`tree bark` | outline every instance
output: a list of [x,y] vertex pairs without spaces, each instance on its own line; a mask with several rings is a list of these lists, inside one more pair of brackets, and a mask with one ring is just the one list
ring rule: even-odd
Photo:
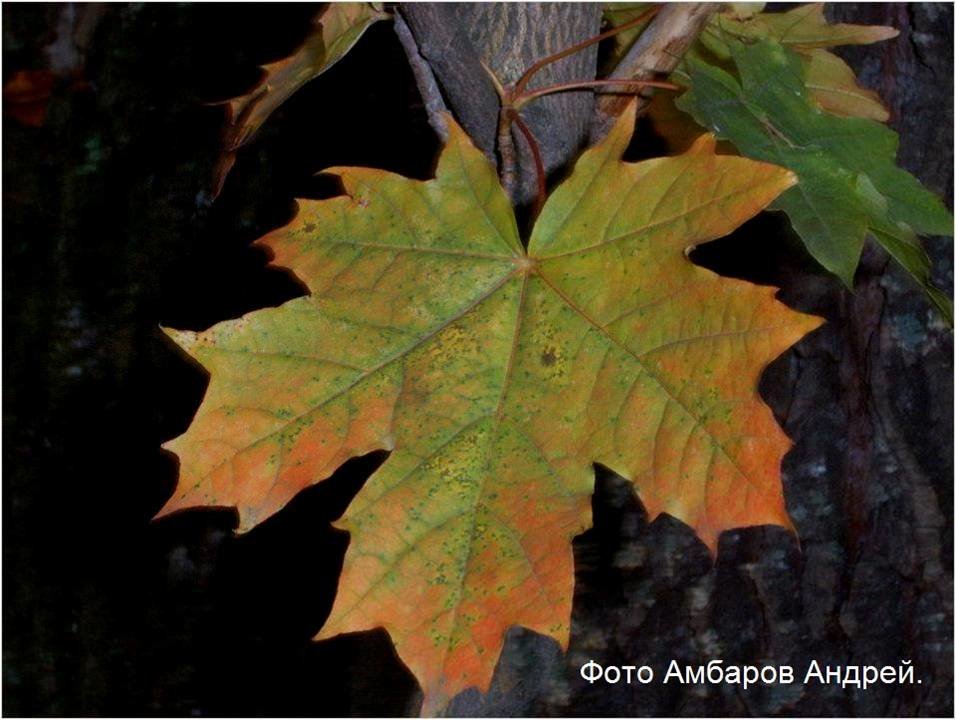
[[[513,84],[528,67],[539,59],[599,33],[601,19],[600,4],[588,3],[409,3],[399,8],[418,44],[421,55],[431,64],[446,100],[465,130],[488,156],[495,159],[495,139],[500,103],[481,62],[485,63],[504,85]],[[539,143],[546,171],[550,178],[562,172],[587,143],[594,100],[592,91],[586,90],[549,95],[530,104],[520,113]],[[592,46],[544,68],[529,85],[530,89],[558,83],[594,79],[597,68],[597,46]],[[512,131],[518,152],[518,179],[515,205],[527,205],[538,191],[530,149],[520,133]]]

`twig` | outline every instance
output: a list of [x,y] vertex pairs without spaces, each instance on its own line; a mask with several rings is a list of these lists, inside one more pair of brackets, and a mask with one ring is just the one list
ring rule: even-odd
[[429,123],[444,144],[448,138],[448,131],[445,118],[448,110],[431,67],[421,54],[411,31],[400,13],[396,12],[394,16],[394,26],[395,32],[405,52],[415,80],[424,104]]
[[[715,3],[669,3],[663,7],[611,74],[610,78],[642,80],[665,77],[677,66],[687,49],[696,38],[711,15],[719,5]],[[598,98],[592,120],[591,143],[595,143],[602,138],[631,101],[630,97],[602,93]],[[638,95],[638,113],[645,109],[651,96]]]

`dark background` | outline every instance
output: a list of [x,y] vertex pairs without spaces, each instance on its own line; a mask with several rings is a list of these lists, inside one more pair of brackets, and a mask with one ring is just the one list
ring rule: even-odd
[[[392,715],[418,712],[418,688],[381,630],[317,644],[310,641],[328,613],[347,538],[329,526],[382,456],[358,459],[244,537],[234,536],[234,512],[200,509],[150,523],[175,483],[176,463],[159,445],[185,430],[202,396],[206,378],[165,340],[158,326],[195,329],[294,297],[300,288],[247,244],[292,216],[292,198],[335,192],[313,173],[330,165],[370,165],[427,178],[437,149],[402,51],[386,22],[375,26],[341,63],[283,105],[240,158],[215,204],[206,192],[218,148],[223,110],[205,103],[245,91],[257,78],[256,64],[287,54],[302,39],[314,7],[274,5],[125,5],[102,8],[3,4],[4,82],[15,69],[58,69],[43,126],[28,127],[5,111],[3,122],[3,462],[3,711],[5,715]],[[832,321],[770,366],[760,388],[796,446],[784,461],[785,492],[802,544],[779,528],[756,528],[724,534],[715,564],[689,529],[665,516],[650,524],[629,486],[597,469],[594,528],[575,542],[577,575],[571,648],[566,658],[551,641],[513,629],[488,697],[466,692],[451,708],[461,714],[952,715],[952,336],[905,277],[876,248],[867,248],[853,296],[812,265],[779,216],[768,214],[698,253],[697,260],[730,274],[781,285],[784,301]],[[842,53],[887,102],[901,136],[900,162],[952,203],[952,6],[939,4],[845,5],[832,11],[852,21],[897,25],[899,39]],[[605,664],[651,664],[662,678],[669,660],[792,664],[800,680],[808,663],[894,665],[911,658],[922,684],[860,689],[798,684],[742,691],[725,686],[588,686],[576,672],[589,658]],[[939,284],[952,293],[952,240],[930,239]],[[632,158],[660,148],[644,122]]]

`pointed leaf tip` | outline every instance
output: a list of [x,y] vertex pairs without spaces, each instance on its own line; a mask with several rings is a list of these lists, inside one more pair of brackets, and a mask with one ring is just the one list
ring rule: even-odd
[[193,331],[179,330],[172,328],[161,326],[160,330],[169,338],[181,349],[188,354],[197,343],[198,339],[198,334]]

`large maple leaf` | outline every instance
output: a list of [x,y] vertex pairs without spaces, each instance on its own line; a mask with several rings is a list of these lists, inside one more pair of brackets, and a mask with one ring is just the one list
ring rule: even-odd
[[508,627],[519,624],[568,644],[573,577],[572,538],[589,527],[595,461],[632,480],[652,517],[664,511],[690,524],[712,549],[725,528],[770,523],[788,526],[778,466],[790,444],[755,391],[764,365],[820,322],[780,305],[772,289],[721,277],[690,262],[687,249],[730,232],[795,182],[791,172],[759,161],[716,155],[709,135],[683,155],[631,164],[620,161],[634,123],[631,111],[601,144],[582,155],[571,177],[548,198],[526,252],[519,239],[512,210],[490,163],[453,123],[433,181],[419,182],[374,169],[337,168],[347,195],[324,201],[302,201],[296,220],[260,241],[310,289],[310,295],[197,332],[169,332],[210,374],[209,390],[188,432],[167,445],[181,458],[179,487],[163,513],[194,505],[237,505],[243,530],[268,517],[302,489],[328,476],[348,457],[385,447],[392,453],[353,501],[338,525],[352,533],[335,604],[321,637],[384,626],[423,688],[427,714],[467,687],[487,688]]

